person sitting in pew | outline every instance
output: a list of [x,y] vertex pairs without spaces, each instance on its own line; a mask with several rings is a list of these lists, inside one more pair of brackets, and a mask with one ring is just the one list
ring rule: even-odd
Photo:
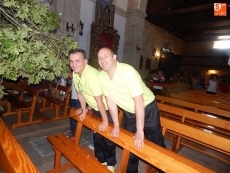
[[207,94],[211,94],[216,95],[217,87],[219,85],[219,81],[216,74],[211,74],[209,78],[207,80],[206,78],[205,84],[209,86],[208,87],[206,91]]
[[228,93],[229,89],[229,87],[227,83],[227,80],[223,80],[223,83],[221,85],[221,90],[220,91],[224,93]]

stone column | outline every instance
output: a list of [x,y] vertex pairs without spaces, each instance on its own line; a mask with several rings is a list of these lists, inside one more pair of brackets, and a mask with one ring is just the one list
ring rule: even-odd
[[131,65],[136,69],[138,70],[139,68],[140,57],[141,57],[142,40],[144,28],[144,24],[146,15],[146,12],[147,0],[128,0],[128,5],[126,21],[126,25],[124,41],[124,46],[123,53],[122,62],[127,63]]

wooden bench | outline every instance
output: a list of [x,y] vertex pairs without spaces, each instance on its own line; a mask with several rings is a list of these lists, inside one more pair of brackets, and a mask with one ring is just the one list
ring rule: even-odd
[[0,167],[3,171],[5,173],[39,173],[39,172],[28,156],[20,145],[15,138],[11,133],[2,120],[1,118],[0,120]]
[[162,117],[160,119],[162,128],[162,132],[164,136],[169,132],[177,135],[183,138],[185,138],[189,140],[195,141],[200,144],[208,145],[212,147],[227,153],[230,155],[230,140],[220,136],[210,133],[206,132],[201,129],[179,122],[174,121],[174,120]]
[[[7,101],[7,110],[3,115],[3,116],[14,115],[12,114],[17,114],[17,122],[14,124],[12,124],[12,128],[15,128],[21,126],[33,124],[45,121],[49,121],[50,119],[37,109],[35,108],[36,106],[37,97],[40,90],[28,87],[22,93],[19,98],[12,94],[13,92],[12,90],[11,93],[7,93],[4,97]],[[32,100],[31,102],[27,102],[22,99],[24,99],[25,91],[30,94],[32,95]],[[22,114],[24,113],[28,113],[29,111],[29,116],[27,121],[23,121]],[[16,110],[17,111],[12,111],[11,109],[12,105]],[[38,115],[36,116],[40,119],[35,119],[34,115]]]
[[192,110],[196,112],[206,113],[211,115],[225,118],[229,119],[230,117],[230,111],[225,110],[217,108],[204,105],[190,102],[188,101],[178,99],[164,96],[158,95],[157,94],[156,99],[157,101],[163,103],[187,109]]
[[[209,144],[205,144],[201,142],[202,147],[199,145],[189,142],[186,140],[181,141],[179,136],[176,142],[176,139],[174,142],[172,149],[173,151],[177,151],[179,150],[181,145],[180,144],[188,146],[201,152],[218,159],[226,162],[230,164],[230,146],[227,146],[228,145],[230,141],[230,121],[213,117],[207,116],[207,115],[194,112],[171,106],[160,103],[158,103],[158,107],[160,111],[161,115],[161,116],[173,119],[175,121],[179,121],[186,124],[196,127],[203,131],[208,133],[213,134],[213,139],[217,136],[221,136],[221,138],[227,139],[229,142],[227,143],[226,144],[226,148],[223,150],[218,148],[218,145],[214,147],[213,146]],[[200,141],[195,140],[196,143],[200,144]],[[218,141],[224,143],[224,139],[223,141]],[[203,147],[204,145],[206,148]],[[192,141],[194,140],[189,140]]]
[[214,98],[226,100],[230,100],[230,95],[229,97],[227,96],[223,96],[218,94],[214,95],[210,94],[207,94],[206,91],[202,91],[201,93],[201,91],[191,90],[190,91],[186,91],[186,93],[188,93],[201,96],[205,96]]
[[[230,97],[230,93],[223,93],[217,90],[216,95],[216,96],[220,97],[218,96],[223,97],[228,97],[229,98]],[[206,89],[202,89],[204,90],[192,90],[192,92],[202,94],[206,94]]]
[[[54,169],[47,172],[50,173],[61,172],[73,167],[73,166],[77,168],[80,172],[84,172],[86,173],[91,172],[100,173],[104,172],[111,173],[108,169],[99,162],[97,161],[95,157],[89,154],[79,146],[77,145],[63,134],[55,134],[57,135],[49,136],[47,139],[53,146],[55,153]],[[66,156],[64,157],[70,161],[61,167],[60,168],[61,159],[61,155]]]
[[[225,104],[230,106],[230,100],[227,100],[219,97],[219,98],[215,95],[208,94],[204,95],[195,94],[190,92],[179,92],[178,94],[185,96],[192,97],[204,100],[212,101],[213,102],[217,102],[221,104]],[[212,96],[209,96],[210,95]]]
[[221,103],[211,101],[207,99],[208,100],[194,98],[194,97],[183,96],[183,95],[171,93],[170,96],[170,97],[182,100],[191,102],[204,105],[209,106],[215,107],[221,109],[228,110],[228,111],[230,110],[230,106],[225,104],[219,104]]
[[[68,118],[70,116],[68,115],[67,114],[68,108],[69,106],[70,94],[67,94],[67,96],[65,100],[63,101],[59,100],[61,99],[56,96],[60,93],[57,92],[67,92],[69,88],[69,86],[63,86],[59,84],[55,83],[51,83],[50,87],[52,87],[48,90],[51,90],[51,95],[48,91],[47,93],[44,89],[44,92],[39,92],[39,96],[43,97],[42,98],[42,107],[40,110],[40,111],[55,110],[55,114],[52,120],[56,120],[64,118]],[[64,107],[64,111],[63,115],[59,115],[59,109],[62,107]],[[48,107],[47,105],[47,101],[51,103],[50,104]],[[45,89],[47,88],[42,88]]]
[[164,83],[163,86],[163,95],[168,96],[171,94],[169,93],[177,93],[181,91],[186,91],[191,89],[192,88],[192,84],[182,83]]
[[[174,120],[167,119],[163,117],[161,117],[161,125],[163,129],[163,133],[165,136],[166,131],[172,132],[182,138],[193,141],[194,142],[195,141],[199,144],[206,145],[204,146],[209,146],[216,149],[217,150],[226,153],[229,157],[230,155],[230,141],[229,137],[228,139],[222,136],[221,136],[211,133],[202,130],[202,129],[194,127],[195,126],[190,126],[186,124],[174,121]],[[229,159],[228,162],[229,164]]]
[[[75,145],[71,147],[69,146],[71,145],[65,146],[71,148],[71,151],[75,150],[75,147],[79,145],[80,140],[83,126],[84,126],[100,134],[109,139],[119,146],[123,149],[122,157],[120,161],[120,167],[115,171],[122,173],[126,172],[129,156],[131,152],[141,158],[148,163],[166,172],[184,172],[188,173],[209,172],[214,172],[209,169],[194,162],[171,151],[161,147],[149,141],[145,140],[145,146],[139,151],[134,145],[133,134],[123,129],[120,130],[119,138],[112,138],[110,133],[113,126],[110,123],[106,131],[102,132],[98,131],[98,126],[101,120],[94,116],[90,115],[86,116],[84,120],[80,121],[78,116],[76,114],[76,109],[72,108],[70,112],[71,117],[78,121],[77,127],[75,135]],[[88,165],[92,164],[89,162],[94,162],[95,167],[91,170],[96,170],[100,169],[101,165],[94,157],[88,153],[82,153],[84,154],[77,158],[82,158],[89,157],[85,160],[85,163],[81,165],[77,165],[76,168],[81,167],[78,169],[87,169]],[[60,164],[59,160],[60,154],[61,153],[69,156],[68,159],[74,166],[73,160],[76,160],[76,155],[71,154],[64,151],[58,151],[55,157],[55,172],[63,171],[65,167],[58,168]],[[62,140],[66,145],[66,138],[61,139],[63,135],[57,135],[59,139],[57,140]],[[54,137],[48,137],[49,141],[57,139]],[[151,171],[150,166],[146,172],[148,173]],[[56,146],[53,147],[58,150]],[[56,163],[57,160],[59,163]],[[80,150],[84,150],[83,148]]]

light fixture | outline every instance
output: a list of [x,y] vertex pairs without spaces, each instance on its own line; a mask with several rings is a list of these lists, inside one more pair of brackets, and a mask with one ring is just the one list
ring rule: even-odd
[[73,36],[74,34],[75,29],[76,30],[76,28],[75,28],[73,22],[70,26],[67,21],[66,28],[67,32],[72,32]]
[[170,47],[169,46],[169,42],[167,43],[166,44],[162,46],[160,51],[163,52],[170,52],[171,54],[172,51]]
[[213,48],[216,49],[229,49],[230,47],[230,40],[222,40],[220,41],[214,41]]
[[136,48],[136,53],[138,53],[139,54],[141,50],[141,48],[137,43]]
[[160,52],[158,51],[156,51],[155,55],[156,57],[160,57]]

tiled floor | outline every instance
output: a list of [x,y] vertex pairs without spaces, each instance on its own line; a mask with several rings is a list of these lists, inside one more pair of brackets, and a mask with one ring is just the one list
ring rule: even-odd
[[[13,134],[22,146],[28,155],[41,173],[44,173],[53,168],[53,159],[54,155],[43,157],[30,145],[29,141],[45,136],[48,136],[57,133],[62,132],[67,134],[69,131],[69,119],[64,119],[56,121],[50,122],[46,122],[12,129],[11,124],[16,121],[16,116],[12,115],[14,116],[1,117],[12,132]],[[184,147],[179,153],[205,166],[210,168],[217,172],[222,173],[230,173],[230,165],[226,163],[209,157],[205,155],[191,149]],[[82,137],[81,141],[81,145],[88,145],[91,140],[91,131],[85,128]],[[141,161],[139,167],[139,173],[145,173],[145,164]],[[119,158],[121,158],[121,149],[117,147],[117,153],[118,167],[119,165]],[[79,172],[75,169],[70,169],[65,173],[74,173]],[[166,139],[166,145],[169,149],[170,145],[170,141]],[[51,110],[48,114],[54,114]],[[63,157],[63,162],[67,162],[66,161]]]

